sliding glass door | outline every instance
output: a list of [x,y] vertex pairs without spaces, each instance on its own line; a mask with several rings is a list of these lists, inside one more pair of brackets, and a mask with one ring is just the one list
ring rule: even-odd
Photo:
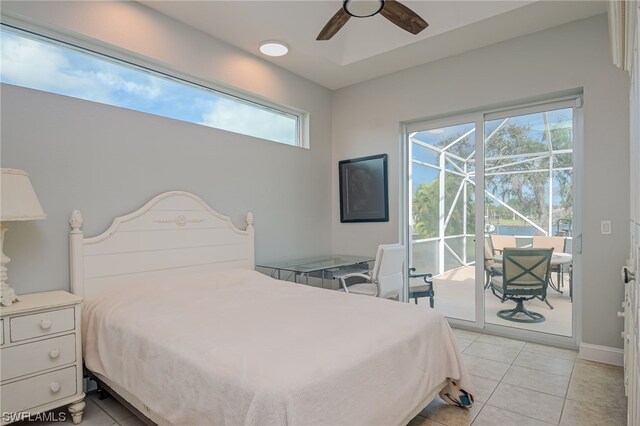
[[[410,265],[417,273],[433,273],[435,308],[452,320],[483,328],[522,330],[566,337],[574,336],[575,317],[573,310],[576,293],[573,276],[572,246],[579,219],[575,214],[574,141],[578,132],[578,100],[574,98],[495,112],[483,112],[445,119],[406,124],[406,151],[407,236]],[[509,319],[500,318],[499,311],[510,310],[518,305],[518,298],[495,290],[500,281],[505,248],[552,248],[551,276],[546,295],[532,294],[523,301],[524,309],[540,313],[544,321],[531,322],[519,312]],[[409,302],[428,305],[428,300],[417,298]],[[409,287],[415,286],[421,283],[415,278]]]
[[[485,322],[564,336],[572,336],[573,313],[572,292],[573,277],[572,253],[574,208],[573,187],[573,141],[574,135],[573,104],[561,103],[485,115],[484,125],[484,151],[485,237],[491,262],[497,275],[503,265],[502,251],[508,247],[539,249],[553,249],[550,278],[545,294],[523,301],[523,311],[507,316],[497,314],[506,309],[512,309],[491,286],[485,294]],[[545,319],[540,322],[532,322],[536,313]],[[526,273],[523,277],[534,279],[532,274]],[[535,313],[529,316],[524,310]]]
[[449,317],[475,322],[475,223],[474,166],[476,126],[474,122],[460,122],[454,124],[425,126],[424,130],[409,133],[408,138],[410,157],[410,189],[409,216],[412,266],[419,272],[427,272],[434,274],[434,289],[438,298],[438,309]]

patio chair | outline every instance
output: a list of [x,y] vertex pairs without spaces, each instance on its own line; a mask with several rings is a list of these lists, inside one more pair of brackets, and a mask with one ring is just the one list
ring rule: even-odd
[[491,234],[490,239],[491,246],[494,255],[502,253],[505,248],[517,248],[515,236],[511,235],[495,235]]
[[490,238],[485,238],[484,243],[484,266],[486,278],[484,289],[487,289],[490,285],[490,281],[492,276],[497,275],[502,275],[502,268],[501,263],[494,261],[494,255],[493,250],[491,246],[491,242]]
[[431,308],[434,308],[434,291],[433,287],[432,274],[428,273],[422,274],[413,274],[417,270],[414,268],[409,268],[409,278],[422,278],[424,282],[415,284],[410,279],[409,288],[409,299],[413,298],[416,304],[418,304],[418,298],[429,297],[429,303]]
[[553,249],[515,248],[506,248],[503,252],[503,275],[491,277],[491,288],[493,293],[503,301],[512,300],[516,302],[516,308],[498,311],[497,315],[501,318],[506,320],[525,323],[535,323],[542,322],[546,319],[542,314],[530,311],[524,306],[524,302],[536,298],[546,300],[546,293],[549,282],[550,272],[550,262]]
[[[566,249],[566,238],[557,236],[534,236],[532,240],[532,248],[552,248],[554,253],[564,253]],[[565,265],[557,264],[551,266],[551,272],[555,272],[557,276],[557,285],[558,289],[563,286],[563,278],[562,274]],[[558,292],[562,293],[561,291]]]
[[[405,250],[403,246],[399,244],[389,244],[387,245],[379,245],[373,268],[370,274],[356,273],[345,274],[340,279],[342,290],[348,293],[395,299],[399,298],[401,292],[403,287],[403,270]],[[366,280],[366,282],[354,284],[348,286],[346,280],[353,277],[358,277]]]

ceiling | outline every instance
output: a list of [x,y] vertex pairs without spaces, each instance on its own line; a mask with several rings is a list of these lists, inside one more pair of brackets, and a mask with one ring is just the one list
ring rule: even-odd
[[[336,89],[394,72],[576,20],[606,13],[606,1],[570,1],[550,0],[526,1],[496,0],[401,1],[407,6],[423,17],[429,24],[428,28],[415,36],[400,29],[380,15],[361,19],[352,18],[330,41],[315,41],[316,37],[324,25],[342,5],[341,0],[319,1],[308,0],[288,1],[234,1],[173,1],[139,0],[143,4],[162,13],[256,55],[330,89]],[[274,39],[282,41],[289,45],[291,51],[286,56],[275,58],[266,57],[257,50],[262,41]]]

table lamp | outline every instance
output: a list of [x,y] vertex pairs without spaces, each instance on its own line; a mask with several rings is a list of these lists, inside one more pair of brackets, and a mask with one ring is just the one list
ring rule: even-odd
[[5,255],[3,250],[4,236],[7,228],[3,223],[7,221],[20,221],[46,219],[46,215],[42,209],[30,181],[27,173],[21,170],[6,168],[1,168],[0,183],[0,296],[0,303],[4,306],[9,306],[15,301],[19,300],[14,291],[7,282],[7,265],[11,260]]

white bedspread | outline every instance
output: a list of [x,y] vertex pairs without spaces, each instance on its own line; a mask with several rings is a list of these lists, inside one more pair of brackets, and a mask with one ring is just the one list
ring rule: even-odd
[[134,395],[169,424],[272,425],[299,424],[348,425],[359,424],[395,425],[406,423],[448,378],[459,380],[462,387],[471,393],[471,385],[449,326],[441,314],[425,307],[282,282],[249,270],[230,270],[202,277],[136,283],[105,292],[98,298],[85,302],[82,325],[85,364],[88,369],[104,376]]

